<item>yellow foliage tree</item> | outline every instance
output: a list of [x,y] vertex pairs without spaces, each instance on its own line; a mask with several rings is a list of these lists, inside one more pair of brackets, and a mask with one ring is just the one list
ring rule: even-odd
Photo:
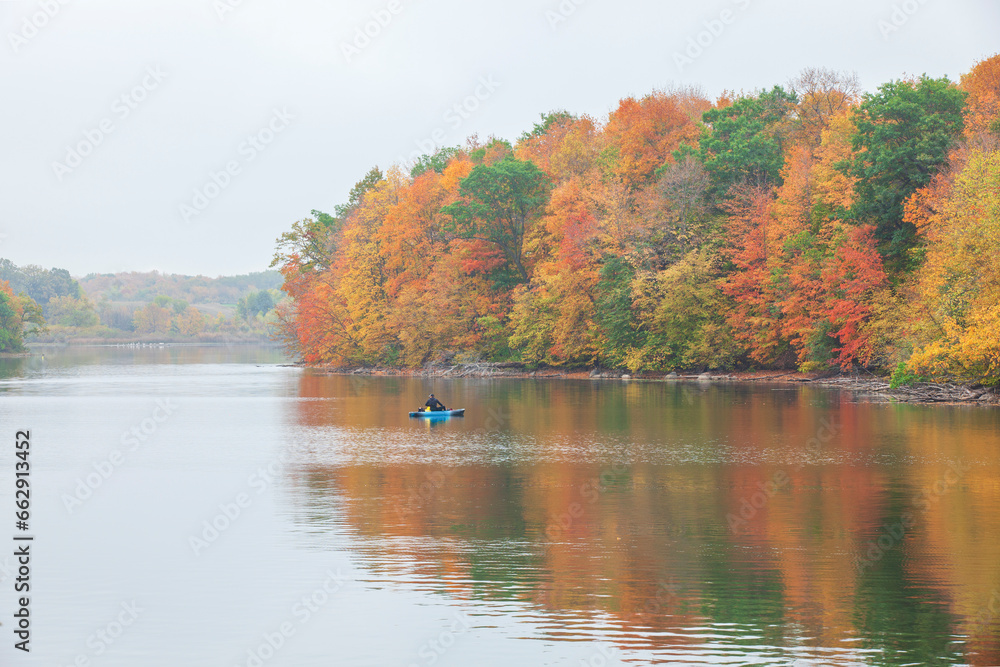
[[965,121],[965,133],[970,139],[980,133],[992,132],[1000,135],[1000,128],[997,124],[1000,120],[1000,53],[980,62],[968,73],[961,78],[961,88],[969,94],[966,102]]
[[175,323],[180,334],[187,336],[196,335],[204,331],[206,324],[206,320],[203,314],[196,308],[192,306],[188,306],[186,310],[175,318]]
[[936,209],[929,212],[925,228],[927,242],[926,261],[917,284],[922,316],[928,319],[935,339],[924,342],[912,356],[909,365],[916,372],[934,376],[992,385],[1000,382],[1000,150],[971,150],[964,166],[956,176],[946,198]]
[[136,311],[134,315],[134,323],[136,332],[144,334],[155,333],[168,333],[170,329],[172,319],[170,310],[154,303],[148,303],[145,307]]

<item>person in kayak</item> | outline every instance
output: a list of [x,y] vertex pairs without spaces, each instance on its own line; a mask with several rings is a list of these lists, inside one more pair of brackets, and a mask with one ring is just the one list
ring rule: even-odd
[[448,410],[439,400],[435,398],[433,394],[430,394],[429,398],[425,405],[430,411],[443,411]]

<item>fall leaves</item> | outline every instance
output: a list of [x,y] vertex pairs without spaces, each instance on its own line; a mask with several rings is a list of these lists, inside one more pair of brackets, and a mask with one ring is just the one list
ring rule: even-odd
[[1000,232],[1000,152],[995,144],[992,150],[974,148],[966,156],[954,156],[957,172],[949,186],[930,189],[925,195],[930,201],[924,203],[932,211],[922,228],[928,240],[924,270],[915,282],[915,302],[919,309],[917,320],[925,322],[922,345],[909,362],[916,372],[934,376],[956,377],[970,382],[996,384],[1000,373]]
[[8,281],[0,279],[0,352],[22,352],[26,349],[24,345],[25,334],[36,333],[44,333],[46,329],[41,307],[32,299],[24,293],[15,295]]
[[997,271],[999,202],[1000,56],[978,64],[957,86],[945,79],[900,80],[861,96],[855,77],[820,69],[805,71],[787,88],[723,97],[713,103],[691,89],[668,90],[623,100],[604,122],[563,112],[549,113],[514,145],[494,138],[422,157],[410,172],[372,170],[351,192],[350,201],[332,216],[318,212],[281,237],[276,257],[294,301],[280,312],[286,341],[309,363],[420,365],[439,356],[518,361],[533,364],[617,366],[636,371],[793,365],[807,371],[906,361],[927,372],[995,383],[1000,362]]

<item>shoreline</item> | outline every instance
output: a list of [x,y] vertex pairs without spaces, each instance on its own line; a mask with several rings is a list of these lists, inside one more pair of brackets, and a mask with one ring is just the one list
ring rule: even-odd
[[866,402],[877,403],[907,403],[1000,406],[1000,396],[995,388],[928,382],[919,382],[892,389],[888,379],[873,376],[807,373],[795,371],[744,371],[689,373],[630,373],[618,370],[592,369],[565,369],[546,367],[530,370],[517,363],[433,364],[418,368],[400,368],[381,366],[349,368],[298,363],[294,364],[316,374],[355,376],[386,377],[539,379],[585,380],[631,382],[665,382],[712,384],[730,383],[737,384],[758,384],[814,385],[851,391]]

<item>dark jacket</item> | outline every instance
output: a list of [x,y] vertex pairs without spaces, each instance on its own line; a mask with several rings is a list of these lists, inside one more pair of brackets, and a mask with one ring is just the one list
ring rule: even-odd
[[430,408],[433,411],[443,411],[447,409],[439,400],[435,398],[430,398],[425,404],[425,406]]

